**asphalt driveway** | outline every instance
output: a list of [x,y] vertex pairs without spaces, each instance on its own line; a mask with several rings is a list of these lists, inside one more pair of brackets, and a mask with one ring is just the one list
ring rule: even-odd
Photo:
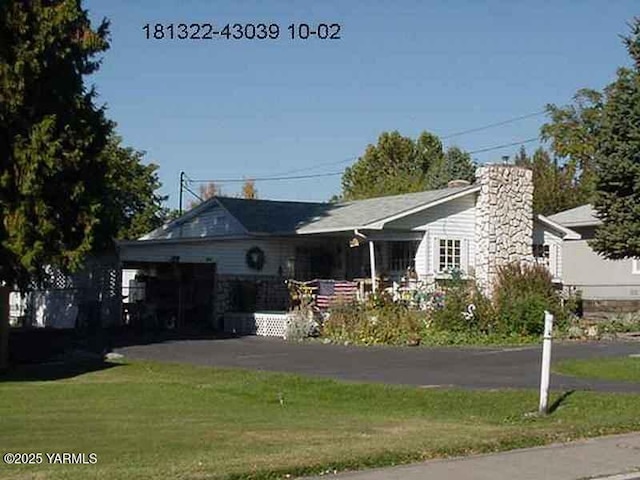
[[[541,346],[505,348],[360,347],[354,346],[327,345],[317,342],[297,344],[273,338],[248,336],[239,338],[175,340],[121,347],[114,350],[128,358],[222,367],[234,367],[328,377],[342,380],[415,385],[432,388],[451,386],[476,389],[511,388],[538,388],[541,353]],[[554,343],[552,351],[552,361],[571,358],[583,358],[640,354],[640,342],[620,342],[600,343]],[[640,383],[630,383],[590,380],[552,374],[551,385],[552,390],[588,389],[617,392],[640,392]]]

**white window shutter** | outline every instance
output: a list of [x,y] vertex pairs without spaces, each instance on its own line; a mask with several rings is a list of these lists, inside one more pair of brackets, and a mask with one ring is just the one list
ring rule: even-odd
[[461,244],[461,269],[463,273],[468,273],[469,261],[469,239],[462,239]]
[[440,272],[439,258],[440,248],[440,237],[432,237],[431,273],[436,274]]

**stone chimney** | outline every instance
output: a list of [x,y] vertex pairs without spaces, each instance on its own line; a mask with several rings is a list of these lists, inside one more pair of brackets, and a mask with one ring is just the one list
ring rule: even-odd
[[511,165],[486,165],[478,168],[476,173],[477,183],[481,188],[476,206],[476,219],[475,232],[476,240],[475,263],[475,276],[481,289],[488,295],[492,295],[493,285],[499,267],[514,262],[532,263],[533,208],[532,210],[533,191],[532,170]]

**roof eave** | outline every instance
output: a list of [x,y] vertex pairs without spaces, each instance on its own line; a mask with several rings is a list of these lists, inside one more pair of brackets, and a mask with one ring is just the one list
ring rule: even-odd
[[125,240],[119,240],[115,242],[117,247],[141,247],[147,245],[165,244],[186,243],[200,243],[210,241],[244,240],[245,239],[251,238],[250,235],[231,235],[227,236],[214,236],[192,237],[175,237],[171,238],[149,239]]
[[583,237],[580,234],[563,225],[556,222],[540,214],[539,213],[536,217],[539,221],[556,230],[564,234],[563,240],[579,240]]
[[570,228],[575,227],[595,227],[603,224],[600,220],[590,220],[588,221],[570,222],[566,222],[560,223],[566,227]]
[[475,185],[439,199],[407,210],[382,219],[377,220],[358,228],[367,229],[383,229],[385,224],[420,212],[462,197],[471,194],[476,193],[480,191],[480,185]]
[[328,233],[338,233],[351,232],[355,230],[362,229],[371,229],[370,227],[358,226],[350,226],[348,227],[330,228],[318,229],[307,231],[303,231],[297,230],[295,234],[300,235],[324,234]]

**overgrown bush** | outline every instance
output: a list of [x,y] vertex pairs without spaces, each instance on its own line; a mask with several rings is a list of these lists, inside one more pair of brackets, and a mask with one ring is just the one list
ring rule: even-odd
[[492,332],[495,314],[492,304],[479,290],[473,280],[463,278],[461,272],[452,270],[450,278],[440,284],[439,289],[442,301],[432,309],[430,325],[435,329],[456,332],[476,332],[487,333]]
[[302,341],[307,338],[317,336],[319,331],[319,323],[313,311],[309,309],[304,310],[300,309],[295,309],[289,313],[289,319],[288,319],[284,335],[284,339],[291,341]]
[[334,341],[369,345],[376,344],[392,344],[396,345],[417,344],[420,340],[427,315],[423,312],[412,310],[402,303],[393,302],[390,296],[383,294],[372,296],[366,303],[340,303],[333,305],[329,312],[329,316],[324,322],[322,328],[322,335]]
[[543,333],[544,323],[544,313],[546,309],[556,316],[556,323],[560,328],[566,321],[567,315],[562,306],[560,294],[553,286],[551,273],[543,266],[514,263],[498,268],[497,281],[494,285],[493,298],[497,316],[496,330],[504,334],[537,335]]
[[537,341],[543,330],[545,309],[554,314],[556,331],[567,330],[572,313],[579,303],[579,299],[572,296],[562,297],[554,287],[550,273],[543,266],[514,264],[499,268],[493,299],[487,298],[472,279],[466,279],[457,271],[452,272],[449,278],[419,292],[426,297],[417,302],[410,295],[395,302],[385,294],[373,296],[364,304],[335,305],[331,308],[329,317],[322,326],[322,335],[334,341],[362,344],[414,344],[419,342],[432,345],[479,344],[513,344]]
[[284,334],[284,339],[291,341],[302,341],[307,338],[318,335],[321,323],[321,315],[314,307],[313,290],[302,282],[298,282],[290,280],[287,284],[290,296],[290,304],[289,317]]

